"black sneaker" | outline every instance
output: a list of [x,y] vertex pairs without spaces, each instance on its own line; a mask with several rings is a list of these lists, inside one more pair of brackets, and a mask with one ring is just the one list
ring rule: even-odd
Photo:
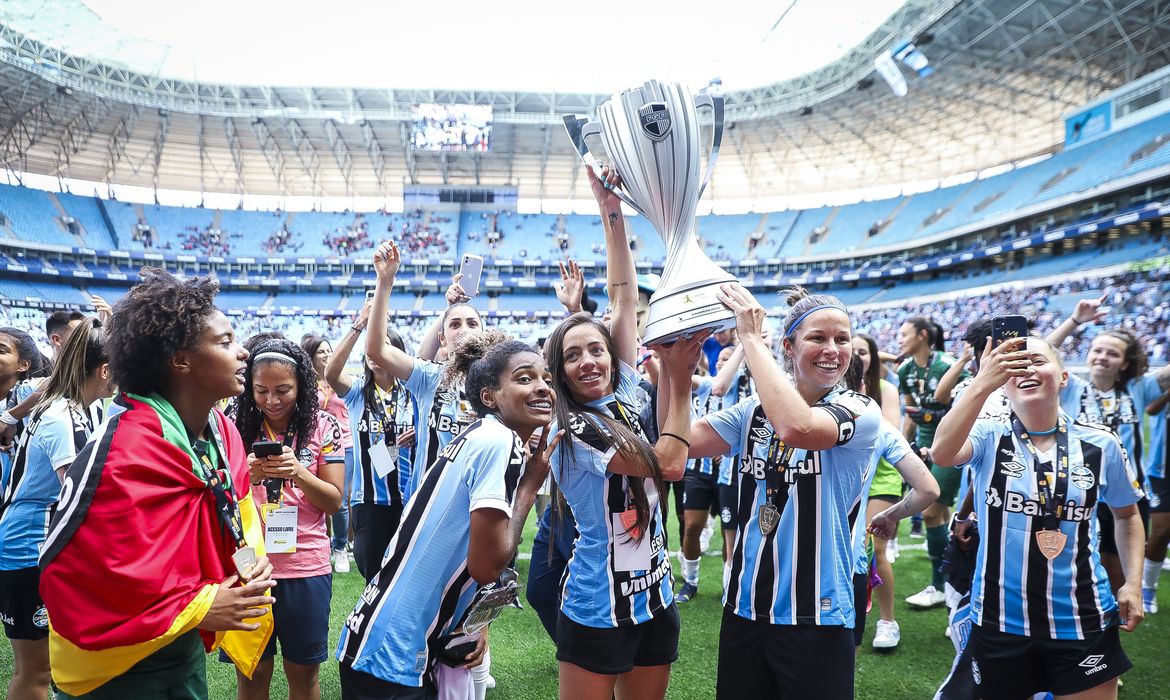
[[675,595],[675,601],[679,603],[684,603],[690,601],[693,597],[697,595],[698,589],[697,584],[685,583]]
[[925,537],[924,527],[922,521],[913,521],[911,525],[909,536],[913,538],[921,538]]

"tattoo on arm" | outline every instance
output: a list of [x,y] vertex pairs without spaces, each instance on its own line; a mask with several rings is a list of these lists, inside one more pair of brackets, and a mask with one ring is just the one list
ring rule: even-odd
[[621,281],[619,282],[615,282],[608,285],[612,288],[616,288],[630,285],[628,281]]
[[615,227],[618,216],[618,212],[610,212],[608,215],[608,220],[610,227]]

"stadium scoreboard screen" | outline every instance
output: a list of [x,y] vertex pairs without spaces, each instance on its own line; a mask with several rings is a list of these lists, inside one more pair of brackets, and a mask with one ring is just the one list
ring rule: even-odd
[[413,149],[423,151],[474,151],[485,152],[490,150],[492,125],[492,107],[488,105],[443,104],[419,103],[413,106],[411,112],[412,120],[411,145]]

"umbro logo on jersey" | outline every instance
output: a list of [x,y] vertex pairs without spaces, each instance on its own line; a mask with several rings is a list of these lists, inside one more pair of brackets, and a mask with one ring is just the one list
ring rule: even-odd
[[751,428],[752,433],[759,441],[766,441],[770,439],[772,435],[772,431],[770,429],[761,427]]
[[1010,478],[1020,478],[1025,470],[1025,466],[1017,461],[1008,461],[1000,464],[1000,473]]

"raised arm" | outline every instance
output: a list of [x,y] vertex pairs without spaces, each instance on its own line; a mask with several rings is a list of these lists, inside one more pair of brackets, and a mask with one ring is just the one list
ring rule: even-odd
[[[442,314],[427,329],[419,344],[418,357],[425,360],[435,360],[438,354],[440,346],[439,338],[442,324]],[[460,283],[463,276],[462,272],[458,272],[452,277],[452,281],[445,293],[445,297],[448,307],[458,303],[465,303],[471,300]]]
[[361,334],[367,326],[371,308],[373,304],[372,300],[367,300],[359,312],[355,321],[339,342],[325,369],[325,379],[334,392],[341,396],[347,395],[353,385],[350,379],[345,373],[344,369]]
[[[718,371],[713,379],[711,389],[712,394],[718,396],[724,396],[730,388],[733,380],[744,360],[744,349],[742,343],[737,345],[732,354],[725,363],[723,368]],[[769,343],[768,333],[765,329],[765,334],[764,342]]]
[[401,262],[400,252],[393,241],[385,241],[374,253],[374,264],[377,275],[377,283],[368,324],[368,333],[366,341],[366,355],[376,364],[401,381],[405,381],[414,370],[415,359],[385,341],[388,321],[389,301],[395,277]]
[[971,344],[964,342],[962,352],[957,360],[944,374],[939,380],[934,396],[935,402],[949,406],[952,400],[952,392],[960,381],[972,357],[973,352]]
[[632,366],[635,361],[639,340],[637,332],[637,281],[633,255],[628,243],[620,200],[614,192],[622,184],[617,172],[607,167],[602,172],[603,180],[598,178],[590,167],[585,167],[593,193],[599,205],[605,235],[607,266],[607,286],[612,312],[610,329],[616,343],[621,361]]
[[572,260],[568,260],[568,265],[564,262],[558,262],[561,279],[561,282],[554,285],[555,290],[558,301],[564,306],[568,316],[582,311],[582,301],[584,290],[584,275],[578,264]]
[[1101,311],[1100,308],[1107,296],[1103,294],[1100,298],[1084,299],[1078,301],[1072,315],[1055,328],[1046,338],[1047,342],[1054,347],[1059,348],[1062,343],[1082,325],[1091,321],[1096,322],[1101,320],[1107,315],[1107,311]]
[[765,413],[777,437],[789,446],[810,450],[828,449],[836,444],[839,438],[837,421],[825,410],[809,406],[791,382],[779,368],[770,348],[762,336],[766,312],[754,297],[739,284],[722,284],[717,298],[736,313],[737,331]]
[[997,389],[1001,387],[1013,376],[1024,376],[1028,374],[1031,362],[1026,351],[1027,337],[1006,340],[993,349],[989,341],[980,362],[980,370],[976,377],[947,413],[938,425],[930,451],[932,461],[937,465],[943,467],[957,466],[969,462],[973,454],[973,449],[969,435],[988,397]]

